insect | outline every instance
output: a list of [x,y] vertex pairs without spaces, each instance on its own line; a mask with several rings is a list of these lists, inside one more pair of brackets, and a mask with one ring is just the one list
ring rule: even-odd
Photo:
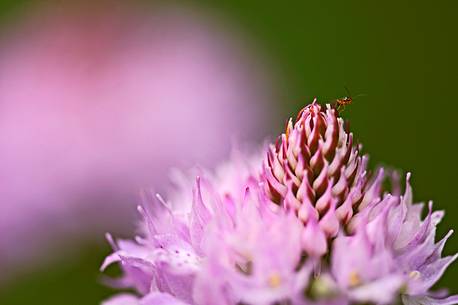
[[[336,99],[334,102],[334,107],[338,112],[342,112],[345,108],[347,106],[353,103],[353,98],[348,88],[345,85],[345,89],[347,92],[348,96]],[[363,94],[360,94],[355,97],[364,96]]]

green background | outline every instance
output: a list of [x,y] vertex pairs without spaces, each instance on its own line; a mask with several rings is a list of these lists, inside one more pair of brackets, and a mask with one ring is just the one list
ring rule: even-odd
[[[350,120],[355,137],[364,144],[364,151],[370,153],[372,165],[382,164],[413,172],[414,197],[418,201],[434,200],[436,209],[445,209],[447,213],[438,233],[443,236],[449,228],[457,227],[458,208],[457,181],[457,117],[458,46],[457,5],[450,1],[302,1],[298,2],[232,1],[209,1],[207,6],[233,23],[276,64],[278,76],[282,81],[281,92],[281,113],[293,115],[316,95],[322,101],[345,95],[344,86],[348,86],[354,95],[362,93],[367,95],[357,99],[343,114]],[[100,277],[98,270],[101,260],[109,250],[107,246],[92,244],[52,265],[43,264],[32,273],[22,275],[0,289],[0,304],[94,304],[113,292],[98,283]],[[27,1],[0,1],[1,21],[14,19],[26,5]],[[447,270],[439,286],[448,286],[452,292],[458,293],[458,263]],[[458,251],[458,237],[451,238],[445,250],[447,255]],[[287,118],[283,116],[271,124],[279,127]]]

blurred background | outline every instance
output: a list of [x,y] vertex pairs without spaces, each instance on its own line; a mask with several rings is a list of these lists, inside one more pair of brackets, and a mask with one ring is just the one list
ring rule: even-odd
[[[382,1],[301,1],[288,3],[256,1],[210,1],[188,2],[128,1],[49,1],[1,0],[0,8],[0,304],[96,304],[113,292],[102,284],[98,269],[103,258],[110,250],[102,235],[107,231],[127,237],[134,229],[139,189],[149,187],[159,191],[166,188],[169,167],[188,167],[195,163],[211,166],[228,156],[232,142],[257,143],[280,132],[287,118],[316,97],[322,102],[346,95],[345,86],[355,95],[362,94],[344,113],[357,137],[371,157],[372,167],[381,164],[413,173],[414,198],[418,201],[434,200],[436,209],[445,209],[448,213],[439,228],[440,236],[458,225],[458,197],[456,187],[458,169],[456,117],[458,113],[457,93],[458,47],[455,14],[458,7],[451,1]],[[439,284],[458,294],[458,266],[452,265]],[[450,254],[458,251],[457,236],[451,238],[444,252]]]

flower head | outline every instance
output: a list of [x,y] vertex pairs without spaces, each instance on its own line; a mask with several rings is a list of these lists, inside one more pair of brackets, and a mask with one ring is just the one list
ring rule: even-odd
[[336,236],[341,227],[349,223],[353,215],[371,203],[380,199],[383,173],[382,171],[371,180],[366,170],[368,157],[360,154],[361,147],[354,145],[353,134],[346,131],[344,127],[344,120],[338,117],[338,111],[328,106],[324,108],[315,102],[303,109],[299,114],[295,124],[290,120],[287,125],[286,132],[279,137],[276,144],[270,146],[265,159],[263,169],[263,176],[268,194],[272,201],[288,210],[292,210],[305,225],[303,247],[309,254],[320,256],[327,252],[327,240]]
[[442,257],[443,247],[451,232],[439,241],[435,242],[435,230],[444,212],[433,212],[429,203],[427,216],[423,219],[421,215],[423,204],[413,204],[409,173],[404,194],[400,194],[399,185],[383,193],[381,184],[386,177],[382,169],[371,177],[366,172],[366,158],[360,155],[336,110],[328,106],[324,112],[318,104],[314,103],[303,110],[294,126],[290,122],[278,145],[269,147],[266,159],[246,157],[246,162],[230,162],[219,178],[206,174],[197,177],[191,196],[171,196],[182,202],[168,203],[159,196],[153,204],[145,204],[140,210],[144,220],[144,233],[133,242],[112,242],[115,252],[106,259],[103,268],[114,262],[120,262],[125,272],[120,284],[135,288],[139,295],[135,297],[123,295],[109,300],[106,304],[123,304],[122,299],[131,298],[133,304],[159,304],[234,305],[239,304],[260,305],[281,304],[304,305],[391,304],[402,302],[406,305],[453,304],[458,303],[458,296],[430,292],[431,288],[457,256]]

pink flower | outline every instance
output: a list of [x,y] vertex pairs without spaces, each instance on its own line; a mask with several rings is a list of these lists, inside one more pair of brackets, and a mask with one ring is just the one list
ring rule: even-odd
[[[234,221],[235,214],[237,210],[236,204],[244,194],[245,186],[255,183],[254,177],[250,175],[249,162],[241,164],[233,162],[238,165],[223,165],[227,173],[234,174],[213,178],[221,185],[230,185],[231,190],[241,189],[240,193],[223,193],[219,196],[211,181],[204,177],[199,177],[195,180],[191,198],[185,195],[177,197],[181,202],[167,202],[160,195],[145,194],[145,203],[138,209],[144,219],[143,228],[143,234],[137,237],[135,242],[122,240],[115,242],[108,236],[115,252],[105,259],[102,269],[115,262],[121,261],[126,275],[115,284],[124,287],[132,287],[141,293],[146,294],[150,291],[151,285],[157,286],[156,290],[176,296],[186,302],[192,303],[193,295],[193,285],[196,275],[202,268],[202,263],[206,256],[205,243],[205,237],[208,228],[213,221],[226,228],[230,228]],[[184,194],[192,190],[181,189]]]
[[301,267],[299,272],[295,269],[300,265],[301,257],[301,234],[302,226],[294,215],[285,213],[274,213],[268,208],[271,203],[267,201],[264,194],[254,186],[247,189],[244,200],[236,203],[235,215],[230,217],[226,223],[219,223],[219,218],[208,230],[208,237],[206,237],[206,260],[201,271],[197,275],[196,282],[194,286],[194,301],[198,304],[272,304],[278,301],[301,297],[311,271],[310,265]]
[[[360,301],[367,302],[373,301],[388,304],[394,300],[398,292],[403,290],[404,303],[413,302],[421,296],[431,302],[445,302],[434,299],[429,290],[440,278],[447,267],[457,258],[458,254],[441,258],[443,248],[452,231],[436,244],[435,237],[436,226],[445,214],[441,211],[432,212],[432,203],[429,204],[429,212],[425,219],[421,219],[423,204],[412,204],[412,191],[409,183],[410,173],[407,179],[407,186],[405,194],[401,197],[388,195],[383,200],[368,207],[364,212],[363,218],[356,229],[356,234],[352,236],[339,236],[334,242],[332,265],[332,271],[339,285],[353,297]],[[458,296],[454,296],[444,303],[451,304],[458,302]]]
[[353,134],[345,130],[343,119],[338,117],[338,111],[329,106],[325,109],[315,102],[303,109],[299,114],[296,122],[288,121],[286,132],[279,137],[276,144],[270,146],[263,167],[263,176],[268,194],[273,201],[284,208],[293,211],[305,226],[302,243],[304,248],[310,255],[319,257],[328,252],[328,240],[336,236],[342,226],[347,225],[356,213],[374,201],[378,201],[381,194],[381,184],[383,176],[383,171],[370,179],[370,174],[366,172],[368,157],[360,154],[361,148],[353,144]]
[[46,248],[46,243],[60,236],[76,236],[102,229],[119,230],[131,221],[120,216],[130,212],[139,188],[153,186],[158,189],[164,189],[164,177],[171,166],[188,166],[197,162],[210,165],[228,153],[232,136],[244,139],[256,138],[262,123],[253,117],[264,118],[269,93],[249,65],[243,63],[244,52],[233,44],[225,33],[217,30],[214,24],[186,11],[158,10],[151,16],[122,6],[119,10],[95,9],[84,14],[54,11],[38,15],[3,39],[0,55],[0,171],[2,203],[0,207],[0,254],[3,264]]
[[[457,304],[458,297],[430,291],[432,287],[458,255],[442,257],[442,250],[450,233],[437,243],[434,232],[444,212],[432,212],[432,204],[425,219],[421,218],[422,205],[413,203],[408,174],[405,193],[401,196],[396,174],[393,174],[394,190],[382,190],[382,182],[388,177],[382,168],[372,177],[365,172],[366,163],[350,140],[352,136],[343,129],[343,121],[331,105],[324,110],[315,102],[303,109],[294,127],[291,122],[277,144],[268,148],[267,159],[263,161],[258,155],[243,158],[224,166],[217,176],[202,175],[197,178],[193,188],[189,182],[182,183],[182,188],[172,192],[173,204],[156,195],[156,202],[146,203],[139,210],[143,217],[143,232],[132,241],[114,241],[108,237],[115,251],[105,259],[102,269],[115,262],[120,262],[125,274],[116,284],[122,287],[135,288],[137,295],[119,295],[109,300],[105,305],[124,304],[167,304],[210,305],[214,304],[235,305],[239,304],[260,305],[280,304],[303,305],[393,304],[399,301],[407,305]],[[181,195],[187,189],[193,189],[193,198]]]

